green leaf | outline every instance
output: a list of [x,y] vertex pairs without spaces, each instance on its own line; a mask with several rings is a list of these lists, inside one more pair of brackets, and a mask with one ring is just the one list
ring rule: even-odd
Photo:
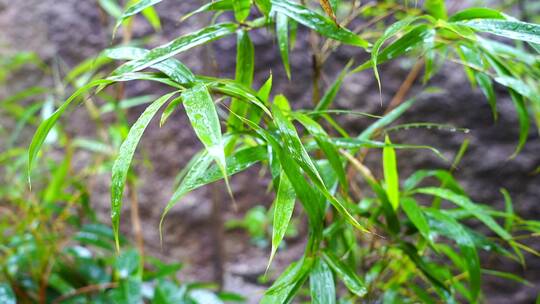
[[473,202],[465,196],[457,194],[449,190],[445,189],[430,187],[432,188],[421,188],[416,190],[415,192],[420,193],[436,196],[451,202],[468,211],[487,226],[500,237],[505,240],[511,240],[511,235],[506,231],[490,216],[478,205]]
[[122,14],[122,10],[117,1],[115,0],[98,0],[98,2],[103,9],[105,11],[110,15],[116,19],[120,18]]
[[[399,180],[398,176],[396,156],[394,148],[390,146],[385,146],[383,149],[383,164],[384,172],[385,188],[390,202],[395,211],[399,206]],[[386,134],[385,140],[385,144],[391,144],[389,137]]]
[[505,207],[506,217],[504,223],[504,229],[510,233],[511,233],[512,229],[513,229],[514,221],[515,216],[514,211],[512,199],[509,193],[506,189],[502,188],[501,187],[500,192],[503,194],[505,203]]
[[345,28],[339,26],[331,20],[315,12],[310,10],[304,6],[295,3],[289,0],[272,0],[272,9],[279,13],[285,14],[290,18],[305,26],[310,28],[322,35],[344,43],[357,46],[362,48],[366,48],[370,45],[367,41]]
[[274,204],[274,216],[272,225],[273,229],[272,234],[272,247],[267,269],[270,265],[279,246],[286,232],[293,213],[296,198],[296,194],[286,174],[283,171],[280,175],[278,190]]
[[269,14],[272,6],[270,0],[254,0],[255,3],[261,12],[262,12],[267,18]]
[[336,304],[336,293],[334,280],[333,275],[327,263],[322,259],[318,259],[315,264],[310,274],[310,290],[312,302],[310,303],[317,304]]
[[151,120],[157,112],[176,92],[172,92],[159,98],[150,105],[146,109],[131,128],[126,138],[122,144],[119,150],[118,156],[115,161],[112,169],[111,190],[111,216],[117,250],[119,250],[119,241],[118,237],[119,231],[119,225],[123,192],[128,173],[133,157],[134,153],[142,135]]
[[220,124],[216,108],[208,90],[204,84],[198,84],[182,93],[183,104],[191,124],[197,136],[204,146],[207,152],[216,162],[221,170],[230,193],[230,188],[228,182],[225,156]]
[[424,4],[424,7],[429,14],[434,17],[438,19],[447,19],[447,14],[446,10],[445,1],[443,0],[426,0]]
[[142,296],[142,288],[140,280],[130,278],[120,282],[119,287],[113,290],[108,294],[110,297],[109,301],[113,303],[143,303]]
[[477,8],[468,8],[458,12],[451,16],[449,19],[450,22],[454,22],[475,19],[506,19],[506,16],[502,13],[496,10],[488,8],[479,7]]
[[350,60],[345,67],[340,73],[331,86],[326,92],[314,109],[314,111],[323,111],[328,109],[333,102],[337,94],[340,89],[344,79],[347,75],[354,61]]
[[480,19],[463,22],[459,22],[478,31],[492,34],[515,40],[520,40],[538,44],[540,41],[540,25],[518,21],[511,20],[489,19]]
[[[162,72],[173,80],[181,84],[192,84],[195,80],[195,75],[180,61],[174,58],[170,58],[168,59],[150,66]],[[109,58],[117,60],[137,60],[142,58],[150,52],[147,49],[126,46],[107,49],[102,53]]]
[[239,23],[243,23],[245,20],[249,15],[252,2],[252,0],[234,0],[233,3],[235,18]]
[[364,297],[367,293],[367,289],[364,283],[356,274],[353,269],[352,269],[346,265],[330,252],[326,250],[323,254],[324,259],[328,264],[332,270],[336,273],[337,276],[341,278],[345,285],[351,292],[360,297]]
[[318,145],[324,153],[337,176],[344,191],[348,191],[348,184],[346,174],[341,160],[337,149],[334,145],[329,136],[323,128],[315,121],[308,116],[300,113],[295,113],[294,117],[298,120],[315,139]]
[[133,60],[124,64],[115,70],[112,74],[116,75],[139,71],[148,67],[152,66],[173,56],[179,53],[214,40],[222,38],[235,32],[238,26],[238,25],[231,23],[217,23],[219,24],[212,25],[193,33],[188,34],[178,38],[164,45],[158,47],[151,50],[140,59]]
[[124,20],[139,13],[144,10],[157,4],[161,2],[163,0],[139,0],[139,1],[127,8],[119,18],[116,23],[114,31],[119,27]]
[[[254,66],[254,47],[249,36],[248,32],[244,30],[237,31],[237,46],[236,69],[236,75],[235,77],[237,82],[246,86],[250,88],[253,80]],[[249,104],[237,99],[232,99],[230,108],[233,112],[241,116],[246,116],[249,108]],[[228,122],[228,127],[233,130],[237,131],[241,129],[242,123],[235,115],[229,117]]]
[[416,102],[416,99],[409,99],[394,109],[371,125],[362,132],[357,138],[361,140],[367,140],[378,130],[388,125],[394,121],[398,118]]
[[71,95],[52,115],[41,123],[35,133],[30,144],[28,151],[28,180],[30,184],[31,170],[34,163],[40,150],[42,145],[50,131],[53,128],[57,121],[69,106],[73,100],[74,100],[82,94],[86,92],[93,87],[102,85],[106,85],[111,83],[114,81],[101,79],[93,81],[86,85],[80,88]]
[[0,283],[0,302],[6,304],[15,304],[17,303],[15,295],[11,287],[11,286],[6,283]]
[[[377,57],[377,62],[380,64],[399,57],[406,53],[408,53],[420,46],[424,45],[434,37],[435,33],[433,28],[425,24],[421,24],[414,27],[400,38],[394,41],[380,52]],[[353,70],[352,73],[363,71],[373,66],[373,60],[368,60]]]
[[476,81],[483,93],[485,95],[492,110],[492,114],[495,120],[497,120],[498,116],[496,101],[496,97],[491,78],[486,74],[478,72],[477,73],[476,71],[475,76]]
[[179,105],[182,101],[182,97],[177,97],[170,102],[164,110],[161,117],[160,122],[160,127],[161,127],[165,124],[167,120],[174,111]]
[[[175,206],[184,195],[204,185],[214,182],[223,178],[223,174],[218,166],[210,166],[213,160],[206,152],[197,156],[183,178],[163,211],[160,222],[160,232],[165,217],[171,208]],[[227,175],[231,176],[246,169],[259,162],[266,159],[266,150],[264,146],[257,146],[252,148],[241,149],[234,154],[228,157],[225,162],[227,166]]]
[[276,14],[276,31],[278,43],[279,48],[281,57],[287,77],[291,80],[291,76],[289,60],[289,42],[288,31],[289,33],[288,24],[288,19],[287,15],[280,13]]
[[379,51],[383,44],[389,39],[408,26],[413,22],[419,18],[408,17],[393,24],[387,28],[383,34],[374,44],[371,53],[371,57],[372,65],[375,77],[377,81],[379,89],[379,94],[382,99],[382,89],[380,77],[377,67],[378,61]]
[[286,152],[304,171],[310,178],[317,188],[330,202],[343,217],[352,225],[356,228],[364,232],[368,232],[347,210],[344,205],[331,194],[330,194],[310,157],[302,143],[294,126],[284,115],[279,107],[275,103],[272,107],[272,111],[274,115],[274,120],[280,131],[285,147]]
[[233,10],[233,0],[216,0],[218,1],[213,1],[206,4],[200,7],[196,10],[191,12],[183,17],[182,17],[181,21],[184,21],[194,15],[203,12],[212,11],[229,10]]
[[161,21],[158,14],[155,9],[156,8],[149,6],[151,7],[148,7],[142,11],[142,14],[145,18],[156,31],[162,30],[161,29]]
[[480,291],[481,283],[480,262],[474,242],[463,226],[454,219],[444,213],[434,209],[430,209],[427,213],[430,219],[429,223],[431,230],[455,241],[460,248],[460,251],[463,257],[463,261],[467,268],[470,283],[471,295],[474,300],[478,298]]
[[314,259],[310,257],[303,257],[300,261],[291,263],[266,292],[260,302],[262,304],[289,303],[291,302],[293,298],[305,281],[314,263]]
[[430,231],[428,222],[426,218],[422,209],[414,199],[407,197],[402,200],[401,205],[407,216],[418,230],[424,239],[429,241],[433,241],[430,235]]

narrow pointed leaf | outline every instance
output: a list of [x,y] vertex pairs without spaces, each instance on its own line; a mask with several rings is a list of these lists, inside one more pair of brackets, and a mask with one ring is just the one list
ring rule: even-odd
[[159,98],[146,109],[131,128],[125,140],[122,144],[119,150],[118,156],[115,161],[112,169],[111,190],[111,216],[113,229],[115,236],[115,240],[117,245],[117,249],[119,249],[118,237],[120,216],[122,204],[122,197],[125,184],[134,153],[142,135],[149,123],[153,117],[161,107],[164,104],[177,92],[173,92]]
[[368,42],[347,29],[339,26],[331,20],[303,6],[288,0],[272,0],[272,9],[279,13],[286,14],[289,18],[293,19],[299,23],[316,31],[322,35],[347,44],[354,45],[359,47],[366,48],[370,45]]
[[276,33],[281,57],[287,77],[290,79],[291,77],[289,59],[289,38],[288,19],[287,15],[280,13],[276,14]]
[[268,264],[269,267],[286,232],[293,213],[296,198],[296,194],[286,174],[282,173],[280,176],[279,184],[277,194],[274,203],[274,216],[272,225],[273,229],[272,234],[272,246],[270,258]]
[[184,21],[194,15],[200,13],[209,11],[234,10],[233,5],[233,1],[235,0],[216,0],[218,1],[213,1],[206,4],[200,7],[196,10],[182,17],[181,21]]
[[511,235],[505,230],[489,215],[478,205],[473,202],[465,196],[457,194],[447,189],[435,188],[431,188],[421,188],[415,191],[416,192],[436,196],[451,202],[464,209],[470,212],[479,220],[482,222],[500,237],[505,240],[511,240]]
[[114,73],[115,75],[126,73],[139,71],[169,58],[179,53],[214,40],[227,36],[235,32],[237,28],[237,25],[232,23],[219,23],[205,28],[178,38],[166,44],[153,49],[143,56],[142,58],[128,62],[116,69]]
[[489,19],[478,19],[460,23],[479,31],[484,32],[516,40],[520,40],[538,44],[540,41],[540,25],[518,21],[511,20]]
[[251,4],[252,4],[252,0],[234,0],[233,3],[234,12],[236,20],[241,23],[245,21],[245,19],[249,16]]
[[182,99],[181,97],[177,97],[170,102],[164,110],[160,119],[160,127],[161,127],[165,124],[167,120],[174,111],[182,101]]
[[[253,79],[254,67],[254,47],[247,31],[241,30],[237,32],[237,46],[236,71],[235,80],[247,87],[251,87]],[[247,115],[250,104],[237,99],[232,99],[230,108],[233,112],[241,116]],[[228,124],[229,128],[237,131],[241,129],[242,123],[235,115],[229,117]]]
[[54,126],[60,117],[74,100],[87,91],[92,88],[98,86],[106,85],[111,83],[114,81],[99,79],[101,80],[96,80],[80,88],[71,95],[52,115],[41,123],[35,133],[30,144],[28,151],[28,178],[30,182],[31,170],[33,165],[42,146],[50,131]]
[[447,14],[445,4],[445,0],[426,0],[424,4],[424,7],[429,14],[438,19],[447,19]]
[[119,27],[124,20],[139,13],[148,8],[161,2],[163,0],[140,0],[126,9],[117,21],[115,28],[115,30]]
[[477,251],[474,242],[463,226],[451,217],[437,210],[432,209],[427,212],[430,219],[429,223],[430,227],[433,231],[451,239],[455,241],[458,245],[469,275],[469,279],[472,298],[476,300],[480,292],[481,280],[480,263]]
[[330,252],[327,251],[323,253],[324,259],[329,266],[344,283],[347,288],[353,293],[361,298],[367,294],[367,289],[364,283],[351,268],[346,265]]
[[407,216],[418,230],[424,239],[431,241],[429,225],[427,220],[422,209],[414,199],[410,198],[404,198],[401,203],[401,205]]
[[[162,72],[173,80],[181,84],[192,84],[195,80],[195,76],[190,69],[185,66],[182,62],[174,58],[170,58],[151,66],[151,68],[154,68]],[[115,48],[108,49],[103,52],[105,56],[117,60],[134,60],[141,59],[151,51],[141,48],[124,46]]]
[[315,264],[310,274],[310,287],[311,299],[313,304],[336,304],[336,294],[334,278],[330,268],[326,262],[322,259],[318,259]]
[[506,19],[504,14],[494,9],[478,7],[479,8],[468,8],[458,12],[453,15],[449,18],[449,21],[453,22],[469,20],[474,19]]
[[208,154],[213,157],[220,168],[227,184],[228,182],[226,168],[226,164],[223,144],[220,124],[216,108],[208,90],[204,84],[198,84],[182,93],[183,104],[191,124],[197,136],[204,146]]
[[[390,202],[395,211],[399,206],[399,180],[398,176],[396,156],[395,151],[392,146],[385,146],[383,149],[383,160],[384,176],[386,191]],[[391,144],[390,140],[387,135],[385,138],[385,144]]]

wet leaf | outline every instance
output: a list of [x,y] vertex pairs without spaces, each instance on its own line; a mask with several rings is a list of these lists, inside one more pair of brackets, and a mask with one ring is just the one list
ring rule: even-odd
[[280,244],[286,232],[293,213],[296,198],[296,194],[286,174],[282,172],[280,175],[279,184],[274,205],[274,216],[272,225],[273,229],[272,234],[272,248],[267,268],[269,267]]
[[288,0],[272,0],[272,9],[279,13],[286,14],[289,18],[293,19],[299,23],[316,31],[322,35],[344,43],[357,46],[362,48],[366,48],[370,45],[368,42],[347,29],[338,26],[333,22],[327,18],[303,6]]
[[348,289],[357,296],[362,297],[367,294],[367,289],[364,283],[351,268],[346,265],[342,262],[332,253],[327,251],[323,253],[324,261],[326,261],[330,267],[343,282]]
[[540,41],[540,25],[518,21],[511,20],[489,19],[480,19],[463,22],[460,23],[479,31],[492,34],[515,40],[520,40],[538,44]]
[[285,14],[278,13],[276,16],[276,31],[278,43],[279,48],[281,57],[287,77],[290,79],[291,77],[290,67],[289,60],[289,40],[288,31],[289,33],[288,24],[288,18]]
[[112,169],[111,190],[111,214],[112,224],[115,236],[115,240],[117,245],[117,250],[119,250],[119,225],[122,202],[123,192],[129,169],[137,146],[146,128],[156,113],[176,92],[173,92],[161,97],[148,106],[131,128],[126,138],[120,147],[119,152]]
[[336,293],[334,280],[333,275],[330,268],[326,262],[322,259],[318,259],[315,264],[310,274],[310,290],[312,302],[314,304],[332,304],[336,303]]
[[[384,172],[385,188],[390,202],[395,211],[399,206],[399,180],[398,176],[396,156],[395,151],[392,146],[385,146],[383,149],[383,164]],[[385,138],[385,144],[391,144],[390,140],[387,135]]]
[[249,16],[251,4],[252,4],[252,0],[234,0],[233,3],[234,12],[236,20],[241,23],[245,21],[245,19]]
[[180,37],[164,45],[158,47],[151,50],[140,59],[133,60],[122,65],[113,72],[113,75],[117,75],[127,73],[139,71],[163,61],[179,53],[214,40],[222,38],[235,32],[237,28],[237,25],[232,23],[217,23],[219,24],[212,25],[198,31]]

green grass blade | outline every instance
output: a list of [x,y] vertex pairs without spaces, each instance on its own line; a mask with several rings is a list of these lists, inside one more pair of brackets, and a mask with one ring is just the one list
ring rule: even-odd
[[432,238],[430,236],[430,231],[428,222],[426,218],[422,209],[414,199],[407,197],[402,200],[401,205],[407,216],[418,230],[424,239],[428,241],[432,241]]
[[111,190],[111,217],[117,250],[119,250],[119,226],[123,192],[129,169],[137,146],[143,133],[151,120],[164,103],[165,104],[176,92],[173,92],[159,98],[150,105],[146,109],[131,128],[126,138],[122,144],[119,150],[118,156],[115,161],[112,169]]

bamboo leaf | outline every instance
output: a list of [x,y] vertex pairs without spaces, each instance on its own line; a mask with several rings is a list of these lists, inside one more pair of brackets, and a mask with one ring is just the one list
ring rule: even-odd
[[[236,69],[236,76],[235,78],[237,82],[250,88],[253,80],[254,66],[254,47],[249,37],[248,31],[240,30],[237,34],[237,46]],[[232,99],[230,108],[233,112],[241,116],[246,116],[250,105],[237,99]],[[228,122],[228,128],[231,130],[239,131],[242,125],[241,121],[234,115],[229,117]]]
[[489,19],[479,19],[459,23],[470,27],[478,31],[492,34],[516,40],[520,40],[538,44],[540,41],[540,25],[518,21],[511,20]]
[[116,32],[117,28],[122,24],[122,22],[128,18],[137,14],[148,8],[153,6],[161,2],[163,0],[140,0],[126,9],[119,18],[115,26],[114,32]]
[[161,127],[165,124],[167,120],[174,111],[182,101],[182,98],[180,97],[173,99],[167,106],[164,110],[161,117],[160,122],[160,127]]
[[367,289],[364,283],[356,274],[351,268],[347,266],[331,253],[329,251],[325,251],[323,254],[324,259],[330,267],[343,282],[348,289],[357,296],[362,297],[367,294]]
[[274,216],[272,225],[273,229],[272,234],[272,247],[267,269],[272,262],[276,252],[285,234],[294,210],[294,207],[296,198],[296,194],[286,174],[282,172],[280,175],[279,184],[275,201],[274,202]]
[[336,293],[334,279],[331,270],[326,262],[322,259],[318,259],[315,264],[310,274],[310,288],[312,303],[315,304],[336,304]]
[[288,31],[289,33],[288,24],[288,18],[285,14],[277,13],[276,16],[276,31],[278,43],[279,48],[281,57],[287,77],[291,80],[291,76],[289,60],[289,42]]
[[[162,72],[173,80],[181,84],[192,84],[195,80],[195,76],[190,69],[185,66],[182,62],[174,58],[170,58],[168,59],[150,66]],[[109,58],[117,60],[134,60],[141,59],[151,51],[140,48],[125,46],[121,47],[113,48],[104,51],[103,54]]]
[[424,239],[428,241],[434,241],[430,235],[430,231],[428,222],[422,209],[414,199],[406,197],[402,200],[401,205],[407,216],[418,230]]
[[440,211],[431,209],[427,213],[430,219],[429,223],[431,230],[455,241],[458,245],[468,272],[472,299],[475,301],[478,297],[480,292],[481,282],[480,263],[477,251],[474,242],[463,226],[451,217]]
[[323,111],[328,109],[333,102],[337,94],[340,89],[344,79],[348,75],[349,70],[353,63],[353,59],[347,63],[347,64],[343,70],[340,73],[331,86],[326,92],[317,105],[313,111]]
[[139,71],[145,68],[152,66],[173,56],[179,53],[214,40],[222,38],[235,32],[238,26],[232,23],[219,23],[200,30],[199,31],[182,36],[164,45],[158,47],[151,50],[140,59],[133,60],[124,64],[115,70],[112,74],[116,75]]
[[496,10],[488,8],[479,7],[477,8],[468,8],[458,12],[453,15],[449,18],[449,21],[452,22],[462,21],[474,19],[506,19],[506,16],[502,13]]
[[[383,160],[384,176],[387,195],[390,202],[395,211],[399,206],[399,180],[398,176],[396,156],[395,151],[392,146],[385,146],[383,149]],[[391,144],[390,140],[387,135],[385,138],[385,144]]]
[[119,227],[120,215],[122,204],[122,197],[125,184],[134,153],[142,135],[149,123],[153,117],[161,107],[164,104],[177,92],[173,92],[159,98],[150,105],[141,115],[131,128],[125,140],[122,144],[119,150],[118,156],[115,161],[112,169],[111,190],[111,217],[117,250],[119,250]]
[[229,194],[232,195],[228,182],[225,156],[220,124],[215,105],[206,86],[200,83],[187,90],[182,94],[183,104],[191,124],[197,136],[204,146],[208,154],[215,160],[221,171],[225,180]]
[[289,0],[272,0],[272,9],[279,13],[286,14],[289,18],[293,19],[299,23],[316,31],[322,35],[344,43],[357,46],[362,48],[366,48],[370,45],[367,41],[345,28],[339,26],[327,18],[301,5],[295,3]]
[[303,257],[300,261],[291,263],[291,264],[280,276],[266,292],[260,302],[261,304],[290,303],[295,295],[306,280],[314,262],[314,259],[310,257]]
[[337,149],[334,145],[329,136],[323,128],[315,121],[308,116],[297,112],[294,116],[306,129],[311,135],[313,135],[318,145],[324,153],[336,174],[341,185],[346,192],[348,188],[348,184],[346,174],[341,160]]
[[451,191],[446,189],[436,188],[430,187],[432,188],[421,188],[416,190],[415,192],[420,193],[436,196],[451,202],[473,214],[476,218],[482,222],[500,237],[505,240],[511,240],[511,235],[505,230],[489,215],[480,207],[465,196],[457,194]]
[[206,4],[200,7],[196,10],[191,12],[183,17],[182,17],[181,21],[184,21],[194,15],[204,12],[211,11],[230,10],[234,10],[233,5],[233,0],[216,0],[218,1],[213,1]]
[[233,1],[233,6],[234,10],[235,18],[238,22],[243,23],[248,16],[249,16],[251,4],[252,4],[252,0],[237,0]]
[[[219,180],[223,178],[222,170],[216,165],[212,166],[213,158],[205,152],[192,159],[192,164],[187,171],[177,188],[168,202],[162,214],[160,221],[160,235],[161,237],[162,225],[165,217],[170,210],[188,193],[203,186]],[[227,171],[227,175],[230,176],[245,170],[250,167],[259,162],[266,159],[266,150],[264,146],[256,146],[256,147],[241,149],[234,154],[226,158]]]
[[446,9],[445,2],[444,0],[426,0],[424,4],[424,7],[429,14],[438,19],[447,19],[447,13]]
[[108,85],[114,81],[101,79],[93,81],[86,85],[80,88],[71,95],[52,115],[41,123],[35,133],[30,144],[28,151],[28,178],[29,184],[31,177],[31,169],[44,142],[51,129],[53,128],[57,121],[73,101],[77,98],[82,94],[86,92],[90,89],[94,87],[104,85]]

